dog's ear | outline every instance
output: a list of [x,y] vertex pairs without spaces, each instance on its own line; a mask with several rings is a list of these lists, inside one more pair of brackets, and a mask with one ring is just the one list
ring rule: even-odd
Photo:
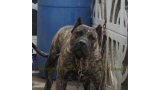
[[102,26],[100,24],[95,28],[98,36],[98,40],[100,46],[101,45],[102,33]]
[[100,24],[96,27],[96,31],[98,35],[98,37],[101,37],[102,35],[102,26]]
[[81,18],[79,17],[76,22],[71,32],[72,33],[76,27],[77,27],[82,24]]

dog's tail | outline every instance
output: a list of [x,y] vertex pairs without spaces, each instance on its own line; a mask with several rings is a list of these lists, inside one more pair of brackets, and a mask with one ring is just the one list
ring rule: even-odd
[[44,57],[48,58],[49,54],[47,53],[45,53],[39,49],[37,48],[39,47],[35,47],[37,46],[33,43],[32,42],[32,46],[37,53]]

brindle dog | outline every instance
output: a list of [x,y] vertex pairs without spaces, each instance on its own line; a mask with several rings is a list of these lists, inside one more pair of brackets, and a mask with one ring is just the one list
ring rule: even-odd
[[[93,82],[94,85],[96,90],[102,90],[103,84],[102,82],[104,78],[104,72],[102,69],[102,63],[103,65],[102,57],[100,49],[101,40],[102,36],[102,27],[99,25],[95,28],[82,24],[81,20],[82,19],[78,18],[74,26],[66,26],[61,28],[54,37],[51,43],[50,51],[49,54],[44,53],[38,49],[35,45],[32,44],[33,48],[41,55],[48,58],[45,65],[45,68],[52,67],[56,67],[57,72],[56,85],[56,90],[66,90],[67,82],[68,78],[72,78],[72,80],[79,80],[83,82],[84,90],[90,90],[90,82]],[[46,81],[45,85],[44,90],[50,90],[53,82],[51,77],[54,70],[45,70]],[[82,73],[80,78],[80,74],[78,74],[78,72]]]

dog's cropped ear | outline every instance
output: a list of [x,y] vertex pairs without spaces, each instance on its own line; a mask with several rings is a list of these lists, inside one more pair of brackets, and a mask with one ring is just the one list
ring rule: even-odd
[[102,26],[100,24],[95,28],[98,36],[98,40],[100,46],[101,45],[102,33]]
[[76,27],[77,27],[82,24],[81,18],[79,17],[76,22],[71,32],[72,33]]
[[102,26],[100,24],[96,27],[96,31],[98,35],[98,37],[101,37],[102,35]]

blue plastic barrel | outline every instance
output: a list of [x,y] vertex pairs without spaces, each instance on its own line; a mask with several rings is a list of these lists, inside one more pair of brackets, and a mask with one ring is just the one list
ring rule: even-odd
[[[91,26],[91,8],[92,0],[38,0],[38,7],[37,28],[37,45],[39,49],[45,52],[49,52],[51,42],[53,37],[60,28],[67,25],[74,25],[78,17],[81,17],[82,23],[87,25]],[[44,67],[47,59],[38,55],[37,56],[38,64],[40,68]],[[40,69],[40,75],[41,77],[45,77],[44,71]],[[55,79],[56,79],[56,73],[54,73],[52,78]]]

